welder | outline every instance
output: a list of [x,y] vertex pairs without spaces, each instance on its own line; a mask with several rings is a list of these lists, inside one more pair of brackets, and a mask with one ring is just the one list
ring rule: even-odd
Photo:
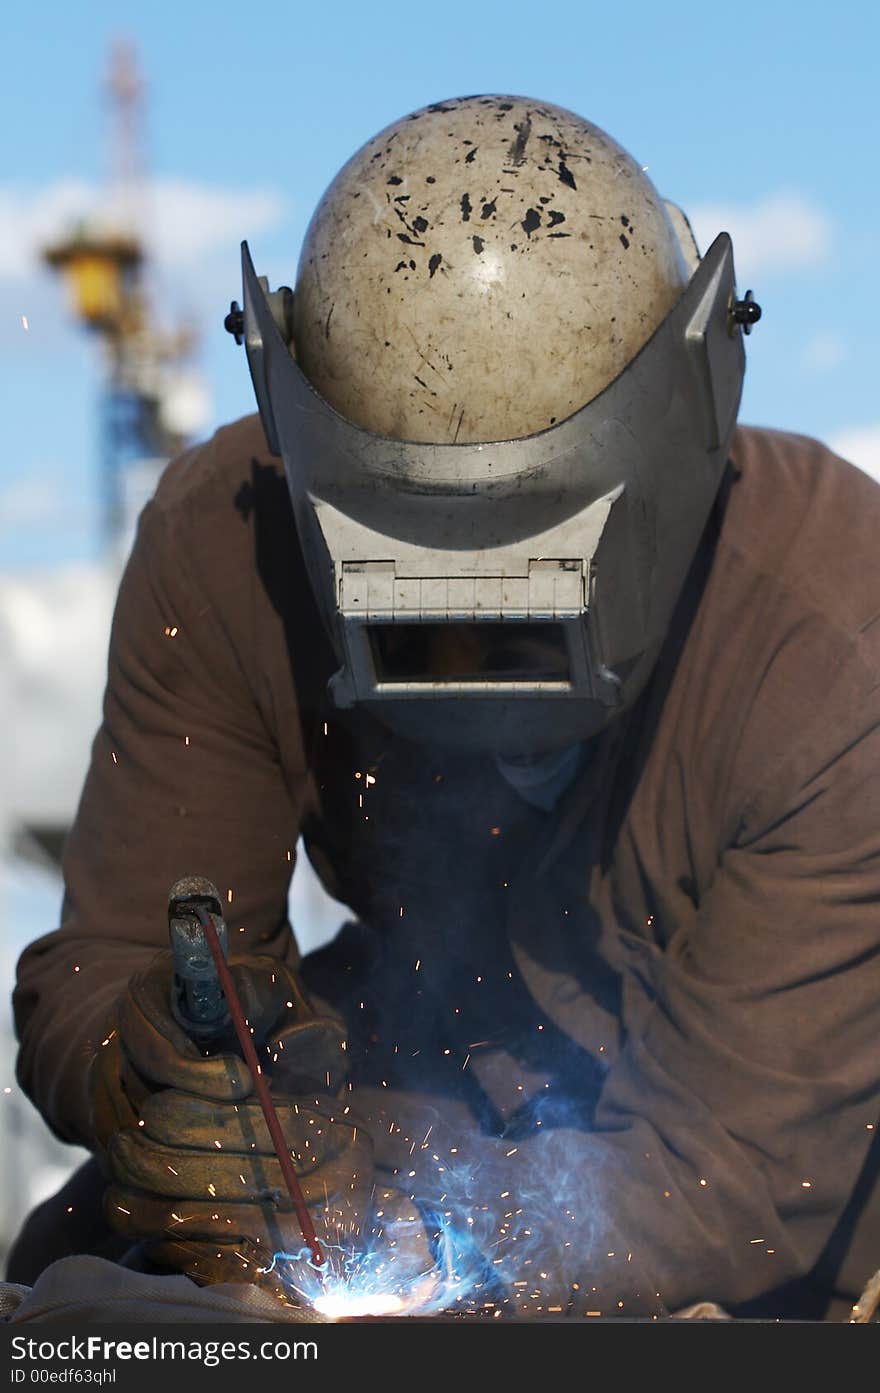
[[[761,312],[736,279],[729,236],[698,250],[684,213],[660,196],[646,169],[592,122],[550,103],[482,94],[414,110],[365,143],[332,180],[307,228],[293,288],[272,287],[243,247],[243,294],[225,320],[251,373],[258,410],[172,461],[142,516],[114,615],[103,722],[66,852],[62,924],[23,953],[15,996],[20,1080],[56,1134],[95,1153],[65,1192],[29,1220],[9,1270],[25,1283],[60,1252],[105,1253],[207,1283],[277,1281],[277,1256],[303,1247],[244,1063],[232,1048],[206,1052],[173,1014],[167,888],[183,875],[209,876],[224,903],[232,965],[319,1237],[369,1230],[420,1288],[523,1318],[665,1315],[706,1299],[732,1315],[841,1320],[880,1263],[880,560],[880,492],[874,482],[812,438],[738,424],[746,336]],[[315,871],[351,915],[332,942],[300,958],[286,908],[299,838]]]

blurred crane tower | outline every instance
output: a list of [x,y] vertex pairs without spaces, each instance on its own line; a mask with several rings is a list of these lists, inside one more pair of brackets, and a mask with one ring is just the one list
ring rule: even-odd
[[151,297],[149,243],[150,201],[144,154],[145,85],[140,73],[134,44],[120,38],[111,45],[108,72],[103,85],[110,116],[110,166],[105,197],[57,242],[43,249],[43,259],[64,277],[73,314],[100,343],[103,361],[99,409],[99,444],[102,534],[110,555],[121,562],[128,554],[138,513],[153,491],[161,469],[203,423],[205,394],[192,362],[198,341],[192,326],[167,327],[157,324]]

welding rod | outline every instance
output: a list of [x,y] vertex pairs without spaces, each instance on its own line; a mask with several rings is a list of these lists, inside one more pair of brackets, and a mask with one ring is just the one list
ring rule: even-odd
[[293,1164],[271,1095],[261,1069],[233,979],[229,970],[211,913],[201,904],[193,903],[189,909],[198,919],[204,931],[226,1002],[244,1057],[253,1077],[256,1091],[290,1196],[295,1208],[305,1242],[311,1250],[314,1263],[319,1266],[324,1263],[324,1257]]

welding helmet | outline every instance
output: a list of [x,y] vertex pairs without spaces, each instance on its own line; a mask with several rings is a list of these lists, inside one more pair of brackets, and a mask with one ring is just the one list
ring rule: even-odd
[[243,341],[269,448],[282,456],[312,587],[340,664],[329,688],[337,707],[362,705],[407,738],[509,755],[545,753],[590,737],[636,700],[651,672],[721,479],[741,395],[748,303],[736,300],[731,240],[722,233],[701,260],[685,217],[659,196],[645,170],[605,133],[573,112],[523,97],[481,95],[435,103],[391,124],[357,151],[329,185],[306,230],[295,287],[271,291],[243,244],[244,311],[235,304],[226,324]]

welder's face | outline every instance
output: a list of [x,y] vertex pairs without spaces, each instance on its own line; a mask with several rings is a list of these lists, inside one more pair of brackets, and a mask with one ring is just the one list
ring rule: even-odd
[[562,628],[559,624],[478,622],[474,623],[452,623],[384,624],[370,627],[370,636],[377,678],[381,683],[408,682],[506,682],[567,681],[570,674],[568,653]]

